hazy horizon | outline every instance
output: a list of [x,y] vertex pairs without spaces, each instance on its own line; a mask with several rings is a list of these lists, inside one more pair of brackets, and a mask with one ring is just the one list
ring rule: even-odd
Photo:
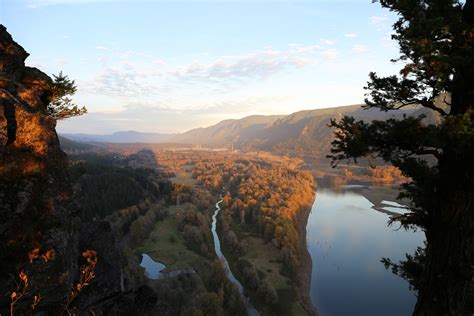
[[207,125],[198,126],[187,129],[180,131],[171,132],[151,131],[143,131],[139,129],[139,126],[136,126],[136,128],[127,129],[115,130],[109,132],[101,133],[79,132],[65,132],[59,131],[59,135],[72,134],[85,134],[106,135],[110,135],[115,133],[124,132],[152,133],[163,134],[181,134],[196,129],[203,128],[203,129],[211,127],[220,123],[224,121],[238,121],[238,120],[253,116],[279,116],[284,117],[302,111],[320,110],[332,108],[348,107],[358,105],[360,104],[349,104],[347,105],[337,105],[330,107],[322,107],[310,108],[290,113],[280,114],[258,114],[246,115],[241,117],[231,118],[226,118]]
[[77,82],[78,91],[74,97],[75,102],[88,108],[89,114],[57,123],[59,133],[79,133],[110,134],[117,131],[134,130],[145,132],[174,133],[211,125],[226,119],[236,119],[251,115],[284,115],[303,110],[363,103],[364,86],[372,69],[384,74],[392,74],[395,68],[388,60],[389,56],[397,57],[397,47],[390,37],[395,16],[369,1],[306,1],[290,2],[274,1],[172,2],[130,1],[112,2],[103,0],[22,0],[0,2],[0,21],[14,37],[30,54],[26,65],[37,67],[50,75],[62,71]]

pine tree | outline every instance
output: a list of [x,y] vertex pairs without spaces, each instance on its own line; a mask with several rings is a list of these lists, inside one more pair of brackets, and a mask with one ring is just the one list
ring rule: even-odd
[[380,78],[376,73],[370,73],[367,88],[366,108],[378,108],[384,111],[398,110],[415,105],[439,116],[439,123],[431,123],[422,116],[369,122],[357,121],[350,116],[338,121],[333,120],[330,125],[337,128],[330,157],[334,166],[343,159],[355,160],[361,157],[377,157],[399,168],[412,181],[403,186],[400,196],[411,199],[411,212],[398,218],[405,228],[421,228],[426,234],[426,248],[418,250],[414,256],[407,256],[407,261],[398,265],[392,264],[395,271],[409,279],[419,293],[413,315],[463,315],[467,308],[468,294],[473,285],[474,255],[474,45],[474,0],[461,1],[449,0],[379,0],[381,6],[399,14],[399,20],[392,26],[395,32],[392,38],[398,42],[400,47],[400,57],[394,61],[405,64],[398,75]]
[[49,115],[57,120],[83,115],[83,114],[87,113],[87,109],[84,107],[80,107],[72,103],[72,99],[68,96],[74,95],[77,90],[74,80],[70,80],[65,74],[64,76],[62,70],[57,76],[53,75],[54,79],[50,87],[50,102],[47,107],[48,116]]

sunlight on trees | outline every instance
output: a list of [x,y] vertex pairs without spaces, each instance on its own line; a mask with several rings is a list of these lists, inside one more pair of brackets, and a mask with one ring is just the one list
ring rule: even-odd
[[74,80],[71,80],[65,75],[61,72],[57,75],[53,75],[54,79],[50,87],[50,102],[47,107],[47,114],[57,120],[66,119],[71,117],[83,115],[83,114],[87,113],[87,109],[84,106],[80,107],[72,102],[71,96],[75,94],[77,90]]

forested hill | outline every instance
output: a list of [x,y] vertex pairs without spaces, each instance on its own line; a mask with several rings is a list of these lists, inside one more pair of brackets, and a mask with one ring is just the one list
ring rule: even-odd
[[[321,160],[330,152],[330,145],[333,139],[333,131],[328,126],[330,119],[334,118],[338,119],[345,115],[368,121],[375,120],[384,120],[409,115],[430,114],[415,108],[393,112],[383,112],[375,109],[363,110],[360,104],[340,107],[300,111],[286,116],[252,116],[237,120],[227,120],[206,128],[198,128],[176,136],[170,140],[174,142],[200,145],[212,147],[223,147],[247,150],[262,150],[290,156],[295,156],[308,160]],[[436,117],[426,117],[431,122],[435,121]]]
[[270,116],[258,115],[241,118],[243,119],[233,119],[225,120],[206,128],[197,128],[178,135],[172,138],[172,142],[195,144],[216,147],[230,147],[232,143],[239,139],[251,139],[265,131],[277,121],[285,117],[285,116],[274,115]]
[[[321,160],[329,153],[331,143],[333,139],[333,131],[327,126],[331,118],[340,118],[345,115],[353,116],[357,119],[363,119],[367,121],[376,120],[383,120],[393,117],[401,117],[405,115],[416,115],[421,114],[421,110],[414,108],[402,111],[384,112],[374,109],[364,110],[359,104],[339,107],[300,111],[289,115],[274,115],[270,116],[256,115],[238,119],[225,120],[209,127],[193,129],[182,134],[168,135],[163,135],[153,138],[151,134],[132,132],[122,132],[113,134],[114,137],[107,137],[107,135],[97,138],[93,135],[67,134],[68,138],[81,141],[88,140],[103,141],[115,143],[177,143],[210,147],[231,148],[245,150],[260,150],[302,158],[308,161]],[[427,117],[430,122],[435,121],[436,117]]]

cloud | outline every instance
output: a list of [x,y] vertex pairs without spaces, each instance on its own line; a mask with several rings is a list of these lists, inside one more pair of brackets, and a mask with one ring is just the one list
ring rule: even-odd
[[253,96],[237,98],[219,98],[194,106],[189,106],[179,109],[175,105],[176,100],[156,101],[138,101],[127,103],[118,111],[107,112],[101,111],[90,112],[83,116],[62,121],[58,125],[60,133],[74,133],[81,132],[105,134],[123,130],[137,130],[143,132],[182,132],[194,128],[212,125],[224,119],[235,118],[241,118],[250,115],[257,114],[270,110],[282,102],[288,101],[288,96]]
[[84,4],[89,3],[100,3],[113,2],[113,0],[23,0],[27,7],[33,9],[41,7],[59,5]]
[[164,65],[166,64],[165,61],[164,61],[161,59],[156,59],[152,61],[153,64],[158,65]]
[[324,57],[329,59],[333,59],[337,57],[338,53],[336,49],[329,49],[321,52],[320,55]]
[[355,33],[347,33],[343,35],[348,38],[353,38],[357,37],[357,34]]
[[209,63],[194,62],[177,68],[168,73],[177,79],[191,83],[193,82],[212,81],[212,82],[230,80],[263,79],[287,69],[303,67],[307,65],[311,64],[311,60],[300,55],[311,52],[314,48],[310,47],[297,47],[284,52],[271,49],[265,50],[238,56],[221,57]]
[[330,46],[332,46],[334,43],[334,41],[332,40],[322,38],[321,40],[320,38],[320,42],[325,45]]
[[361,54],[367,52],[367,50],[368,50],[366,46],[361,44],[357,44],[352,47],[352,52],[356,53],[357,54]]
[[118,68],[107,67],[100,73],[93,77],[91,81],[83,83],[80,87],[87,92],[108,96],[127,97],[140,97],[144,95],[153,96],[158,92],[158,87],[155,85],[148,82],[147,79],[150,75],[138,71],[129,64],[125,64]]
[[67,60],[63,58],[57,58],[59,59],[55,59],[54,62],[57,66],[62,67],[64,67],[67,63],[68,65],[68,60]]
[[313,53],[315,51],[321,49],[321,46],[319,45],[311,45],[305,46],[298,44],[289,44],[289,51],[290,53],[301,54]]
[[267,107],[271,108],[276,104],[290,100],[290,96],[276,96],[252,96],[236,98],[227,98],[223,100],[216,100],[201,105],[195,108],[186,110],[187,115],[195,116],[200,118],[229,117],[229,116],[240,117],[255,114],[256,109],[262,111],[263,107]]
[[314,44],[310,45],[292,44],[283,49],[278,50],[271,47],[267,47],[244,54],[227,56],[221,56],[207,62],[197,60],[189,63],[174,65],[153,56],[147,60],[139,57],[139,53],[121,52],[111,49],[98,57],[101,69],[87,79],[78,82],[80,92],[86,99],[90,95],[101,96],[106,101],[120,100],[126,102],[137,100],[141,102],[151,102],[159,100],[176,108],[186,108],[187,105],[202,101],[207,102],[214,97],[221,101],[228,94],[238,94],[246,89],[251,89],[255,83],[261,83],[281,74],[291,73],[314,65],[324,57],[331,58],[337,54],[336,50],[321,51],[321,46]]
[[[37,8],[46,6],[61,5],[86,4],[89,3],[116,3],[118,0],[14,0],[16,1],[20,1],[30,8]],[[289,0],[241,0],[238,2],[251,4],[258,3],[268,5],[274,3],[287,4]],[[122,0],[118,2],[137,3],[168,3],[171,1],[167,0]],[[313,10],[310,9],[303,12],[308,15],[320,17],[325,14],[318,10]],[[227,3],[235,4],[235,0],[208,0],[205,2],[218,4]],[[361,0],[334,0],[331,2],[338,3],[343,3],[352,2],[357,3]],[[300,0],[299,3],[306,3],[313,4],[314,0]],[[192,3],[202,3],[202,0],[188,0],[185,2]]]
[[105,46],[99,45],[95,47],[97,50],[109,50],[109,48]]
[[388,19],[386,16],[371,16],[369,19],[371,25],[380,25],[385,23]]

